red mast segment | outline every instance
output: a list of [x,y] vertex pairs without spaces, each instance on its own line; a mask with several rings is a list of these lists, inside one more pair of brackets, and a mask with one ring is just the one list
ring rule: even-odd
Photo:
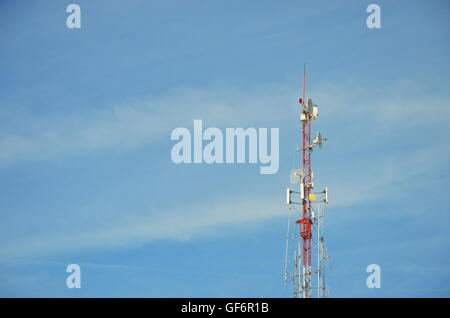
[[311,121],[310,114],[305,111],[306,77],[306,67],[305,65],[302,98],[300,102],[302,106],[301,112],[304,116],[302,123],[302,170],[304,189],[304,196],[302,208],[302,219],[297,221],[300,226],[300,235],[302,238],[302,262],[303,266],[312,266],[312,230],[311,207],[309,199],[309,195],[312,191],[313,187],[312,179],[311,156]]

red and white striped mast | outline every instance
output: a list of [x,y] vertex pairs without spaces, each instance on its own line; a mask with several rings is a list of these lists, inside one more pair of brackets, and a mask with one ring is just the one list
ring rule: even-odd
[[[315,120],[318,115],[318,109],[316,104],[315,106],[310,98],[305,103],[306,97],[306,65],[305,65],[302,96],[299,100],[301,107],[301,113],[300,117],[301,123],[302,147],[296,150],[301,150],[301,170],[295,169],[291,172],[291,183],[300,183],[299,193],[288,188],[287,195],[287,202],[291,207],[296,204],[300,206],[300,210],[296,217],[296,223],[299,227],[299,231],[294,233],[293,240],[297,248],[294,252],[294,272],[292,276],[287,275],[287,259],[289,236],[289,223],[286,250],[286,260],[285,279],[293,278],[294,286],[294,297],[309,298],[313,296],[313,289],[317,289],[317,295],[320,297],[325,295],[325,287],[323,277],[324,263],[327,259],[327,255],[322,234],[323,224],[323,203],[328,203],[328,192],[327,188],[320,192],[313,192],[314,187],[311,160],[311,153],[316,146],[322,149],[323,142],[327,140],[318,133],[316,140],[311,141],[311,123]],[[318,255],[315,271],[313,265],[312,259],[313,248]],[[315,273],[319,276],[317,282],[314,287],[312,278]],[[316,232],[317,242],[313,243],[314,230]],[[323,200],[317,200],[317,195],[323,195]],[[296,196],[300,199],[294,203]]]

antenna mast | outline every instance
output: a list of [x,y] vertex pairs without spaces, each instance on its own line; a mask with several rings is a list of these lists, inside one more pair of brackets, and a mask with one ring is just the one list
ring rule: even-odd
[[[318,108],[309,97],[306,103],[306,63],[304,69],[302,98],[298,99],[302,109],[300,114],[302,147],[297,147],[297,151],[301,152],[301,168],[291,170],[290,183],[299,183],[299,191],[294,191],[288,187],[287,192],[287,203],[291,210],[295,210],[296,218],[293,234],[289,233],[290,229],[288,220],[288,231],[286,245],[286,256],[289,250],[289,238],[292,234],[292,245],[294,250],[293,275],[288,274],[288,258],[286,257],[285,276],[285,282],[292,279],[293,285],[294,297],[303,298],[313,298],[313,289],[317,289],[317,297],[326,297],[326,291],[324,277],[324,266],[328,259],[323,232],[324,204],[328,204],[328,190],[326,186],[323,191],[314,192],[313,174],[311,160],[311,154],[317,145],[320,149],[326,140],[319,132],[315,140],[311,140],[311,123],[318,117]],[[313,263],[312,253],[317,253],[317,262]],[[317,275],[317,282],[313,283],[313,275]],[[315,243],[312,238],[318,239]],[[318,196],[323,197],[318,200]],[[299,205],[299,209],[294,208]]]

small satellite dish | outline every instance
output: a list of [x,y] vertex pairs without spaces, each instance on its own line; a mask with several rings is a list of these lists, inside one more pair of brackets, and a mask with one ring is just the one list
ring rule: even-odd
[[323,140],[322,136],[320,132],[318,132],[317,139],[319,147],[320,148],[322,148],[323,144]]
[[323,147],[323,143],[326,142],[327,138],[322,137],[321,133],[319,131],[318,134],[316,138],[313,142],[319,146],[319,148],[322,148]]
[[301,171],[301,169],[292,169],[290,173],[290,182],[291,184],[295,184],[300,182],[303,175]]
[[314,104],[313,109],[312,115],[314,119],[318,116],[318,108],[316,104],[315,106]]
[[314,105],[311,98],[308,98],[307,105],[307,109],[306,109],[308,113],[312,115],[314,111]]

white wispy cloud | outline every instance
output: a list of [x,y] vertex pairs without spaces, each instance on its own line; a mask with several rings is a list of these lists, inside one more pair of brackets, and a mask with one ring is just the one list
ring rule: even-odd
[[[233,197],[232,203],[219,205],[214,201],[195,204],[191,206],[175,207],[155,213],[127,213],[108,221],[100,222],[86,230],[83,224],[87,221],[83,219],[75,220],[69,228],[65,228],[62,234],[61,229],[53,230],[49,228],[47,233],[16,240],[13,244],[2,244],[0,251],[0,261],[6,261],[12,257],[33,256],[70,250],[77,250],[89,248],[107,248],[140,244],[148,241],[160,239],[185,240],[201,235],[210,235],[218,231],[223,231],[222,226],[233,224],[262,221],[275,217],[284,216],[284,210],[275,197],[264,201],[259,197]],[[180,210],[184,210],[181,218]]]
[[[1,103],[0,120],[0,165],[33,160],[49,159],[56,156],[74,156],[111,149],[125,150],[166,137],[176,127],[190,125],[194,119],[200,119],[218,126],[234,127],[261,124],[281,125],[286,119],[298,117],[297,91],[296,82],[259,86],[248,90],[231,87],[211,87],[206,89],[188,88],[175,89],[162,96],[154,96],[123,102],[101,110],[95,109],[74,115],[33,115],[23,107]],[[362,124],[367,125],[367,130],[361,132],[371,137],[380,133],[392,133],[401,129],[413,129],[447,122],[450,114],[450,101],[448,96],[410,93],[421,89],[415,81],[398,81],[377,89],[358,87],[352,82],[336,84],[320,83],[320,88],[313,92],[315,101],[319,102],[325,121],[320,124],[323,126],[332,125],[344,131],[357,128]],[[364,136],[350,136],[347,148],[365,141]]]
[[[48,159],[54,157],[79,155],[111,149],[125,150],[169,136],[172,129],[182,126],[191,125],[194,119],[199,119],[219,125],[227,126],[248,125],[264,122],[278,123],[287,117],[286,105],[296,99],[287,85],[267,85],[247,91],[234,88],[212,87],[208,89],[182,88],[176,89],[163,96],[138,99],[111,106],[106,110],[95,110],[74,115],[62,116],[33,116],[25,110],[19,113],[11,107],[4,106],[4,110],[0,114],[0,121],[5,123],[18,116],[23,116],[22,125],[16,129],[8,127],[8,131],[0,131],[0,164],[4,165],[19,162]],[[34,129],[22,132],[24,124]],[[281,107],[285,107],[285,111],[279,112]]]
[[[449,98],[444,94],[431,95],[424,92],[411,96],[410,91],[419,89],[416,82],[400,81],[368,93],[363,87],[348,83],[331,84],[324,83],[312,94],[322,111],[317,124],[329,133],[328,152],[332,153],[320,176],[326,175],[326,180],[319,180],[330,187],[330,208],[353,205],[360,202],[401,195],[417,186],[418,177],[431,176],[448,165],[450,150],[444,136],[436,134],[448,128]],[[232,127],[258,125],[274,127],[290,124],[293,118],[298,118],[296,99],[296,85],[289,83],[282,85],[268,85],[246,90],[236,88],[214,87],[207,89],[179,88],[163,96],[145,98],[74,116],[32,116],[28,111],[10,112],[3,108],[0,117],[4,122],[21,115],[30,129],[5,125],[0,134],[0,164],[5,169],[9,164],[67,156],[76,156],[111,149],[124,150],[168,138],[173,128],[192,125],[193,119],[203,119],[207,124]],[[181,240],[212,233],[225,226],[267,220],[274,217],[286,217],[281,190],[279,195],[262,195],[256,196],[236,195],[225,204],[217,205],[213,201],[194,204],[183,208],[186,213],[181,220],[178,207],[169,205],[166,210],[135,213],[128,211],[93,222],[91,217],[89,228],[81,226],[89,220],[80,217],[78,229],[76,223],[69,228],[36,232],[4,243],[0,249],[0,259],[64,251],[70,249],[100,248],[142,243],[159,239],[172,239]],[[422,137],[419,144],[409,139]],[[334,157],[340,157],[345,163],[334,161]]]

